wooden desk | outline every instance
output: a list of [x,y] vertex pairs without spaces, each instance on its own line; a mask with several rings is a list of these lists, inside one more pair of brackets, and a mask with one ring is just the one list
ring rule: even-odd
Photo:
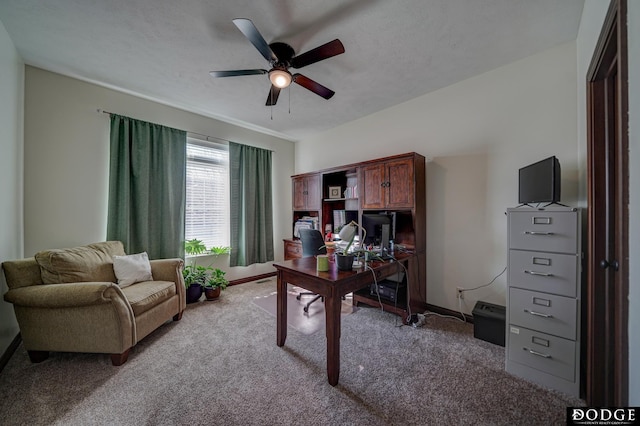
[[405,262],[414,255],[400,254],[397,262],[369,262],[370,269],[359,268],[352,271],[339,271],[334,263],[330,263],[330,269],[326,272],[316,272],[316,258],[310,257],[290,260],[272,264],[277,270],[277,346],[284,346],[287,334],[287,283],[293,284],[323,296],[325,301],[327,352],[327,371],[329,383],[333,386],[338,385],[340,364],[341,297],[345,295],[367,286],[374,282],[373,276],[374,272],[377,281],[403,270],[399,262]]

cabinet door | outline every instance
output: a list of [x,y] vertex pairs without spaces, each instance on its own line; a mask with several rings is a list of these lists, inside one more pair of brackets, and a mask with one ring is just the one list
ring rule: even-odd
[[386,165],[386,184],[385,188],[387,192],[386,208],[412,208],[414,205],[414,169],[413,158],[388,162]]
[[306,177],[306,210],[321,210],[321,187],[320,174],[309,176]]
[[306,204],[306,177],[298,177],[292,179],[293,197],[293,210],[305,210]]
[[362,167],[361,170],[360,196],[362,200],[362,208],[365,209],[385,208],[385,166],[383,162]]
[[320,180],[319,174],[315,174],[308,176],[300,176],[292,179],[293,199],[293,210],[319,210],[321,201]]

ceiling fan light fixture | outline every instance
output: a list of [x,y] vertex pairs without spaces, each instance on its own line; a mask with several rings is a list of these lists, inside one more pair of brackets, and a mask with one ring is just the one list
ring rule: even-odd
[[269,78],[271,82],[274,86],[282,89],[287,87],[291,84],[292,80],[292,76],[288,71],[281,69],[272,69],[269,73]]

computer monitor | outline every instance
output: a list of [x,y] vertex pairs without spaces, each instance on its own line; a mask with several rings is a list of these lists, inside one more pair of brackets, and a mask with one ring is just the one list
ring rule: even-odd
[[366,237],[364,243],[367,245],[381,246],[388,250],[389,246],[389,241],[395,238],[395,213],[363,213],[362,215],[361,226],[366,230]]

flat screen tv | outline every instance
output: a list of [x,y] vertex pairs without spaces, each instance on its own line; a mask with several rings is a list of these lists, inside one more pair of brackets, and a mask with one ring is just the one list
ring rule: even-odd
[[520,204],[543,203],[541,202],[554,203],[560,202],[560,191],[561,175],[560,164],[557,157],[553,156],[519,169],[519,183],[518,200]]

